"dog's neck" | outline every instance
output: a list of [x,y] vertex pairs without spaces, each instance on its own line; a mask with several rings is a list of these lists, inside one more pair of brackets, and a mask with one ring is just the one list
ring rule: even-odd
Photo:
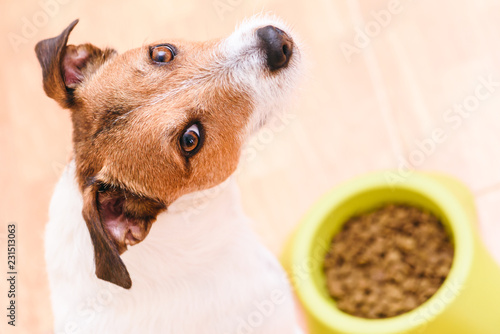
[[[249,219],[244,214],[240,198],[239,190],[234,177],[230,178],[216,187],[182,196],[168,207],[166,211],[160,214],[153,225],[147,238],[137,245],[130,247],[122,256],[133,278],[142,275],[149,276],[154,275],[161,279],[169,278],[174,279],[195,273],[202,268],[208,268],[215,265],[214,261],[222,262],[222,258],[227,257],[227,253],[234,243],[243,240],[253,239],[255,235],[250,229]],[[158,271],[158,266],[161,266],[168,263],[169,268]],[[164,273],[158,276],[158,272]]]
[[[212,243],[206,238],[214,238],[220,241],[214,240],[214,246],[219,243],[220,244],[228,233],[232,233],[237,226],[236,222],[246,221],[241,203],[239,191],[235,180],[231,177],[220,185],[210,189],[196,192],[183,196],[170,205],[165,212],[158,215],[157,219],[153,226],[149,236],[142,243],[147,244],[158,241],[155,238],[161,238],[170,245],[177,244],[179,239],[188,242],[199,242]],[[179,248],[181,249],[186,247],[186,245],[178,244]]]
[[196,216],[206,208],[219,202],[221,196],[228,191],[232,191],[235,183],[233,175],[227,179],[227,180],[220,184],[209,189],[198,191],[182,196],[170,205],[167,210],[167,214],[181,214],[187,218],[192,216]]
[[[170,205],[168,209],[158,216],[145,240],[129,249],[121,256],[133,277],[143,276],[156,277],[161,280],[166,277],[179,277],[196,270],[203,265],[222,255],[235,240],[249,239],[256,236],[250,230],[249,221],[243,212],[238,188],[233,176],[214,188],[183,196]],[[82,240],[83,244],[74,244],[74,252],[80,256],[85,256],[79,262],[87,264],[74,270],[93,273],[93,251],[88,231],[82,216],[82,196],[77,185],[74,160],[67,167],[55,191],[51,207],[51,220],[57,222],[59,236],[70,240],[75,235],[85,236]],[[168,264],[169,269],[159,270],[158,266],[162,266]],[[88,252],[81,252],[81,248],[88,248]]]
[[183,282],[190,277],[198,277],[200,273],[220,267],[231,267],[234,250],[243,247],[242,244],[248,244],[255,245],[257,241],[256,236],[251,230],[249,220],[244,213],[240,201],[239,190],[234,179],[230,179],[216,188],[182,197],[168,208],[166,212],[159,215],[148,236],[143,242],[131,247],[122,256],[136,287],[143,281],[157,281],[159,285],[164,281],[173,284]]

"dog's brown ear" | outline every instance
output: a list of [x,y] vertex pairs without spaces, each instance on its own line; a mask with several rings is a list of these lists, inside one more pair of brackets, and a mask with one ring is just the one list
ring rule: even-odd
[[101,216],[99,210],[98,197],[99,185],[93,185],[86,188],[83,195],[84,204],[82,213],[91,237],[94,249],[94,258],[96,269],[96,275],[99,278],[118,285],[126,289],[130,288],[132,284],[129,273],[120,257],[120,254],[117,248],[106,233],[101,222]]
[[94,257],[97,277],[120,286],[126,289],[130,288],[132,284],[130,276],[119,255],[127,250],[127,246],[131,246],[143,241],[148,234],[152,224],[160,212],[164,210],[165,206],[157,201],[132,194],[123,190],[105,186],[101,184],[95,183],[84,190],[84,196],[83,216],[86,222],[94,248]]
[[71,32],[78,22],[76,19],[58,36],[38,42],[35,48],[36,54],[42,68],[43,80],[43,86],[47,95],[55,100],[63,107],[68,108],[73,104],[73,91],[85,77],[96,70],[111,55],[116,53],[116,51],[109,49],[102,50],[90,44],[74,45],[66,45]]

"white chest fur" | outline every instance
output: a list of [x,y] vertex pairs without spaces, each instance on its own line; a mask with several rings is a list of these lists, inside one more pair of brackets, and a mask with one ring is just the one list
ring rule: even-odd
[[55,333],[97,333],[236,334],[267,334],[294,333],[298,328],[295,322],[293,300],[283,270],[273,255],[268,252],[248,226],[248,219],[241,208],[238,190],[233,180],[228,181],[207,195],[201,209],[190,211],[193,195],[180,199],[158,218],[145,241],[129,249],[122,257],[134,283],[129,291],[96,278],[94,273],[93,250],[85,222],[82,217],[82,198],[75,181],[73,162],[64,173],[55,190],[50,207],[50,219],[46,231],[46,258],[55,322]]

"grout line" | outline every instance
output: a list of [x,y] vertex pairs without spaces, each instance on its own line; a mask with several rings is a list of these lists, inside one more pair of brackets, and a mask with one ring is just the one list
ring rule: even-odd
[[494,192],[499,191],[500,191],[500,183],[497,183],[490,186],[487,186],[483,188],[473,192],[474,197],[477,199],[481,197],[486,196]]
[[411,65],[407,54],[404,49],[400,40],[397,35],[390,31],[387,31],[387,39],[394,52],[396,62],[403,76],[404,81],[409,88],[409,93],[412,100],[410,107],[414,112],[414,114],[419,121],[421,133],[424,133],[432,128],[433,123],[424,100],[421,90],[417,82],[417,79]]
[[343,33],[344,29],[344,24],[341,17],[341,11],[334,7],[337,5],[334,1],[328,0],[321,0],[321,1],[323,5],[324,13],[328,13],[329,18],[327,20],[333,30],[333,33],[338,34],[339,34]]
[[328,174],[324,167],[325,164],[321,162],[320,156],[315,149],[311,149],[314,145],[310,145],[309,138],[310,138],[306,133],[303,126],[300,122],[295,122],[290,128],[296,141],[296,145],[298,146],[299,150],[304,158],[303,161],[308,168],[316,173],[321,173],[322,178],[326,179]]
[[[363,51],[363,57],[365,60],[372,85],[374,89],[377,100],[382,116],[383,121],[389,137],[393,154],[396,159],[402,156],[404,152],[402,147],[401,140],[392,112],[391,104],[387,95],[387,89],[384,83],[383,78],[378,61],[371,45]],[[364,22],[358,0],[348,0],[349,13],[354,24],[360,27],[364,25]]]

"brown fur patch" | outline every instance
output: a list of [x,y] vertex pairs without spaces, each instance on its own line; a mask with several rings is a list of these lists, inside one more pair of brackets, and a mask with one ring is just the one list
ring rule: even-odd
[[[227,75],[217,70],[217,61],[225,56],[218,53],[218,41],[201,42],[169,41],[178,52],[170,63],[156,65],[149,57],[149,45],[128,51],[120,55],[109,49],[103,51],[89,44],[81,46],[65,46],[69,35],[75,24],[75,20],[59,37],[39,42],[35,48],[43,70],[45,92],[64,107],[70,108],[74,128],[73,139],[78,182],[84,197],[83,215],[89,229],[94,247],[97,276],[126,288],[130,287],[128,273],[119,256],[125,249],[124,241],[105,230],[118,213],[113,207],[117,202],[125,216],[138,224],[125,227],[134,228],[141,240],[146,236],[157,214],[182,195],[214,186],[224,181],[236,169],[245,132],[253,107],[245,88],[233,85]],[[179,142],[184,130],[195,121],[202,127],[204,141],[200,150],[191,158],[182,152]],[[65,75],[74,78],[69,71],[79,71],[69,87],[64,82]],[[83,53],[75,52],[83,49]]]

